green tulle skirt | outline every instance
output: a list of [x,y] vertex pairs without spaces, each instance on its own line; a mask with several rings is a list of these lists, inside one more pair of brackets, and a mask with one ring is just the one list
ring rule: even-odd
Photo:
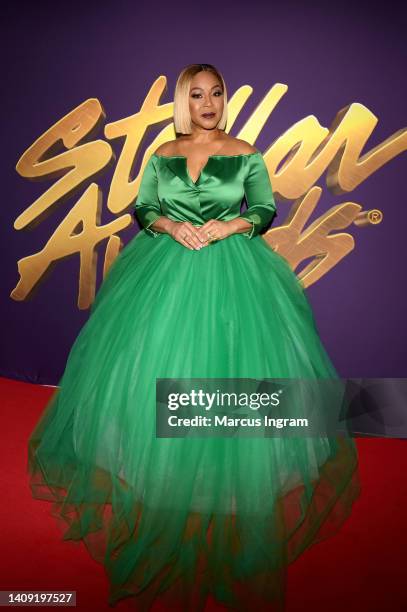
[[203,611],[208,594],[232,610],[283,610],[287,566],[311,545],[334,534],[343,523],[360,491],[356,442],[348,436],[302,438],[256,437],[156,438],[155,378],[307,378],[338,377],[321,343],[310,306],[302,286],[285,259],[274,251],[260,235],[250,240],[237,234],[197,251],[187,249],[165,234],[153,238],[141,230],[123,249],[113,263],[97,294],[88,320],[73,343],[61,381],[28,441],[28,473],[33,497],[51,501],[52,512],[63,528],[63,539],[83,540],[93,558],[105,566],[110,586],[109,604],[131,595],[137,610],[150,610],[157,599],[174,611]]

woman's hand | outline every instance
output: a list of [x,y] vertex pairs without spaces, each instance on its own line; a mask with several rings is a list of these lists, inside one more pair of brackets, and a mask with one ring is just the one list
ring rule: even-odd
[[222,221],[215,219],[211,219],[205,223],[205,224],[198,228],[198,234],[204,239],[210,242],[223,239],[229,236],[234,233],[230,221]]
[[173,221],[168,233],[177,241],[184,246],[192,250],[198,250],[209,244],[208,239],[203,234],[199,234],[199,229],[187,221],[181,222],[175,222]]

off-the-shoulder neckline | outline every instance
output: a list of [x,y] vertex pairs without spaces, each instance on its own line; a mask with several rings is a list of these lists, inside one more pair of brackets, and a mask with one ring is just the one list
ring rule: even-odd
[[[232,154],[226,155],[228,154],[217,154],[209,155],[208,158],[221,157],[221,158],[225,157],[226,158],[243,157],[247,156],[258,155],[258,154],[262,155],[260,151],[256,151],[250,153]],[[151,155],[160,158],[168,159],[175,158],[181,158],[188,159],[188,157],[184,155],[159,155],[155,153]]]

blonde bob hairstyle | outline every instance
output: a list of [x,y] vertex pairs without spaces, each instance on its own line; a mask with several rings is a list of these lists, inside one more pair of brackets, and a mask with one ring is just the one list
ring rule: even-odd
[[223,78],[219,71],[212,65],[208,64],[191,64],[184,68],[177,79],[174,96],[174,125],[176,134],[190,134],[192,130],[191,118],[189,108],[189,103],[190,85],[193,78],[196,74],[202,71],[207,71],[212,73],[218,79],[223,91],[224,106],[222,116],[216,127],[221,130],[225,129],[227,122],[228,107],[227,106],[227,95],[226,86]]

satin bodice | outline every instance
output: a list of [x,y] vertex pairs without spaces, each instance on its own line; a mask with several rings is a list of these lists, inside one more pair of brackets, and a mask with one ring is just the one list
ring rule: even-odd
[[[211,155],[195,183],[189,174],[186,157],[181,155],[167,156],[152,154],[145,167],[134,207],[137,216],[146,233],[153,237],[163,235],[149,227],[160,217],[164,215],[174,221],[188,221],[197,226],[203,224],[210,219],[226,221],[239,217],[246,219],[252,224],[252,228],[243,234],[250,238],[256,236],[272,219],[277,213],[268,171],[261,153],[257,151],[252,153],[232,155]],[[246,198],[247,210],[241,214],[241,207],[244,196]]]

